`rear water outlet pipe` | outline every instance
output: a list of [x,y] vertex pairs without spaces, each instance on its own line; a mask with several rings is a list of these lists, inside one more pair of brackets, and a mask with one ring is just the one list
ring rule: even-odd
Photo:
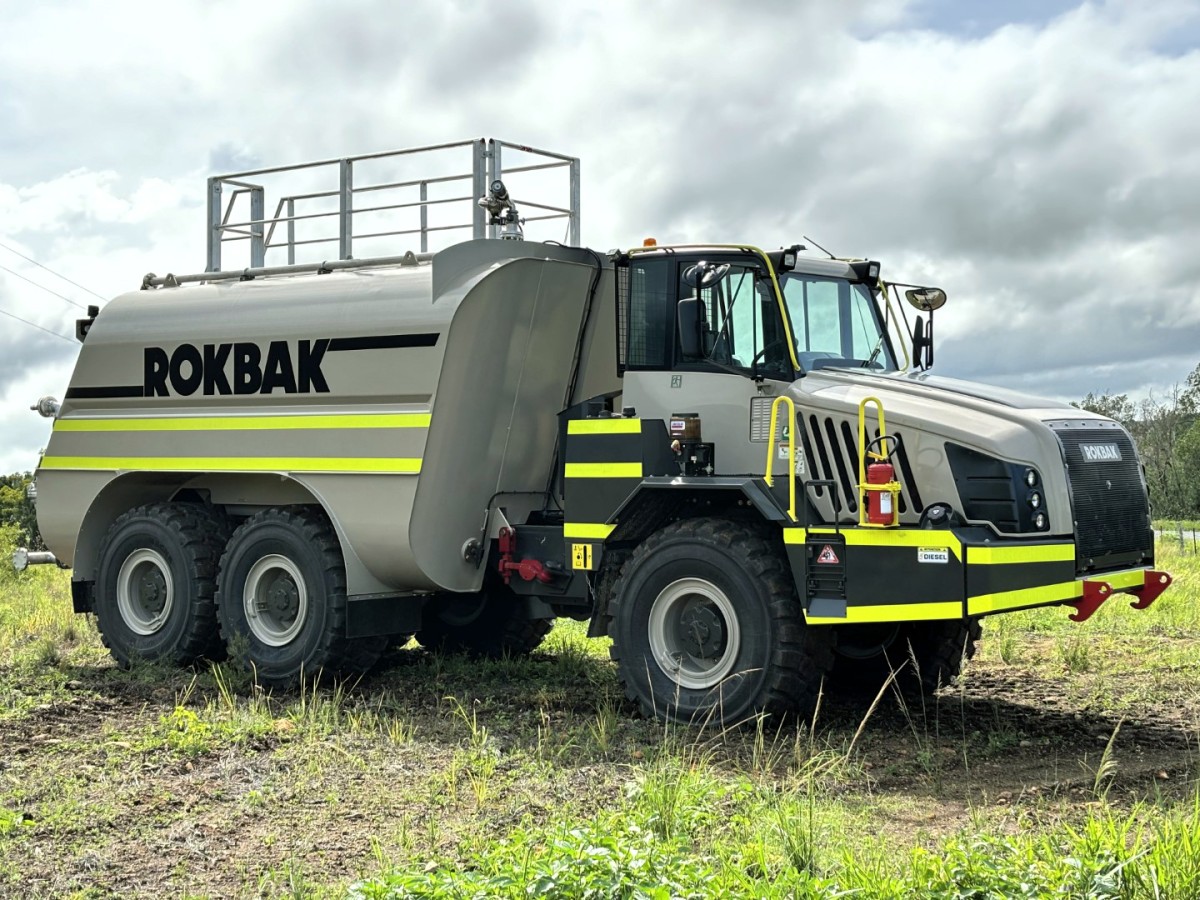
[[26,548],[22,547],[16,549],[13,554],[13,566],[16,571],[20,572],[33,565],[60,565],[54,553],[48,552],[30,551]]

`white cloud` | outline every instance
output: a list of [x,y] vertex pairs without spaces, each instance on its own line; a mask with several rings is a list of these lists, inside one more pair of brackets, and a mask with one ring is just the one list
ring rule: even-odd
[[[213,172],[489,135],[583,156],[584,241],[601,249],[642,241],[733,240],[776,246],[809,234],[838,253],[881,258],[887,276],[942,285],[952,300],[938,316],[939,370],[1071,399],[1094,390],[1145,392],[1183,379],[1200,358],[1200,118],[1200,51],[1180,43],[1200,25],[1195,3],[1087,3],[983,32],[945,11],[899,0],[733,5],[514,2],[498,6],[471,0],[403,4],[366,0],[337,9],[314,2],[247,6],[230,2],[127,5],[119,18],[107,3],[33,4],[11,10],[0,56],[0,238],[106,296],[137,287],[142,273],[203,269],[204,176]],[[0,306],[68,333],[76,310],[0,272]],[[11,405],[60,388],[64,369],[25,368],[48,383],[0,383],[6,404],[0,460],[37,450],[27,431],[10,424]],[[0,348],[15,359],[32,352],[28,332],[3,320]],[[0,262],[84,303],[92,298],[66,287],[0,250]]]

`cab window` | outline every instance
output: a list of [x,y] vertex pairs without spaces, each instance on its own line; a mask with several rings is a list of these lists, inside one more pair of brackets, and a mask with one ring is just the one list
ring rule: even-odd
[[749,375],[755,367],[762,374],[790,377],[791,373],[778,305],[761,269],[742,265],[714,264],[714,271],[719,277],[707,278],[704,284],[689,284],[697,280],[687,274],[694,262],[680,265],[680,297],[698,297],[700,301],[701,360],[680,360],[693,363],[707,361],[722,366],[745,370]]
[[806,370],[828,366],[861,366],[892,371],[897,367],[877,316],[873,297],[864,285],[840,279],[790,272],[780,280],[790,318],[800,364]]

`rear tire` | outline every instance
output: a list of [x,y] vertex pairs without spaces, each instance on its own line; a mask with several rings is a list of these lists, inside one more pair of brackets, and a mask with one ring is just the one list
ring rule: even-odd
[[102,640],[118,663],[126,667],[138,661],[159,660],[186,666],[204,657],[221,658],[223,648],[219,639],[214,599],[218,562],[229,529],[224,519],[208,508],[187,503],[157,503],[132,509],[119,517],[110,528],[100,549],[94,610]]
[[553,626],[553,619],[528,619],[521,608],[521,598],[502,583],[487,584],[482,592],[467,594],[438,594],[431,598],[424,609],[422,627],[416,634],[416,639],[423,647],[434,652],[466,654],[473,657],[492,658],[528,655],[540,645]]
[[834,665],[829,682],[832,690],[849,695],[868,695],[873,698],[893,669],[897,672],[896,682],[901,689],[930,695],[956,681],[965,662],[974,656],[981,633],[980,619],[972,618],[965,620],[954,620],[876,625],[833,626],[836,638]]
[[270,686],[291,687],[303,678],[316,679],[329,673],[362,674],[372,667],[386,646],[386,635],[351,639],[346,636],[347,599],[343,556],[336,535],[323,514],[312,510],[277,508],[262,511],[242,524],[232,535],[222,558],[216,599],[221,631],[230,647],[244,647],[244,662],[253,668],[259,681]]
[[748,525],[726,520],[695,519],[670,524],[644,541],[634,552],[614,588],[609,607],[609,633],[613,640],[612,654],[627,694],[647,714],[690,723],[738,723],[760,712],[810,714],[816,703],[822,680],[833,659],[826,631],[807,629],[778,537]]

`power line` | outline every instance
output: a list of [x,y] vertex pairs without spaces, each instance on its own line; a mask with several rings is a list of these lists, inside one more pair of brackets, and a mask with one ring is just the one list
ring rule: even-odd
[[45,270],[66,282],[94,296],[103,301],[108,299],[92,290],[73,281],[41,263],[5,244],[0,243],[0,247]]
[[24,281],[53,295],[82,310],[86,310],[85,306],[49,288],[44,286],[13,270],[0,264],[0,269],[19,278]]
[[73,343],[72,339],[62,334],[43,327],[5,310],[0,309],[0,314],[7,316],[33,328],[67,341]]

